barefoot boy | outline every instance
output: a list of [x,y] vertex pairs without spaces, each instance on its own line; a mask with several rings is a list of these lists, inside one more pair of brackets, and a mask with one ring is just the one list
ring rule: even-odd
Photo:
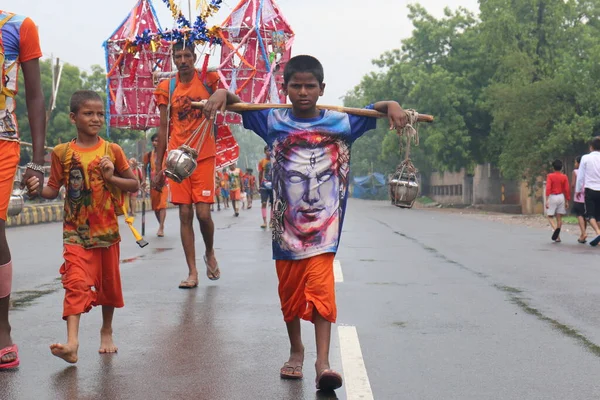
[[[562,216],[566,214],[566,209],[568,209],[568,202],[570,199],[570,190],[567,176],[561,172],[563,165],[562,161],[556,159],[552,164],[554,170],[555,171],[547,175],[546,190],[546,195],[547,199],[546,204],[548,218],[553,230],[552,240],[556,242],[560,242],[560,233],[562,225]],[[554,223],[553,218],[556,217],[556,224]]]
[[[323,69],[319,61],[311,56],[298,56],[291,59],[285,67],[283,89],[292,103],[292,109],[275,109],[242,113],[245,127],[254,131],[265,140],[272,152],[274,205],[273,210],[273,255],[279,280],[279,296],[291,346],[289,358],[280,370],[281,379],[299,379],[303,377],[304,348],[301,338],[300,318],[314,322],[317,348],[316,373],[316,389],[333,390],[342,386],[342,376],[330,368],[329,357],[331,326],[336,320],[335,286],[333,272],[333,262],[338,247],[346,203],[349,178],[350,147],[354,141],[367,131],[376,127],[375,118],[361,117],[330,111],[320,111],[315,105],[324,92]],[[406,123],[406,115],[398,103],[383,101],[370,107],[388,115],[393,128],[401,129]],[[240,102],[240,98],[221,89],[213,95],[205,107],[205,114],[211,118],[228,104]]]
[[[119,268],[120,238],[116,210],[123,203],[110,191],[115,188],[133,193],[139,189],[139,183],[133,174],[122,149],[116,144],[106,142],[98,136],[104,121],[104,103],[97,93],[85,90],[76,92],[71,96],[70,119],[77,129],[77,138],[55,147],[51,157],[51,175],[47,186],[43,188],[41,195],[48,200],[56,198],[62,185],[66,187],[63,230],[64,258],[60,271],[65,292],[63,318],[67,323],[67,344],[58,343],[50,345],[51,353],[70,363],[76,363],[78,359],[78,328],[81,314],[87,312],[94,306],[101,305],[103,320],[99,353],[113,353],[117,351],[112,339],[112,320],[115,307],[124,307]],[[26,181],[29,191],[35,191],[40,184],[38,177],[32,177]]]

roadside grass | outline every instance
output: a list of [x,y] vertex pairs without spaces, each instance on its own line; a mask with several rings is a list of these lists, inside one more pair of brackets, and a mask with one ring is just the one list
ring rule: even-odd
[[434,200],[426,196],[422,196],[418,198],[417,197],[417,202],[419,202],[421,204],[425,205],[434,203]]
[[569,224],[578,224],[577,217],[573,216],[564,216],[563,218],[563,222]]

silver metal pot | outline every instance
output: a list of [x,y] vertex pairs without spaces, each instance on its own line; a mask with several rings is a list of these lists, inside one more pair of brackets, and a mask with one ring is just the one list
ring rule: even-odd
[[416,174],[412,173],[406,174],[395,174],[389,182],[391,199],[392,204],[404,208],[411,208],[419,193],[419,185],[417,179]]
[[192,174],[197,166],[197,160],[198,154],[196,150],[186,145],[182,145],[177,149],[172,150],[167,154],[165,175],[176,182],[180,183]]
[[23,194],[24,195],[27,191],[17,188],[12,191],[9,202],[7,213],[8,216],[15,216],[19,214],[23,211],[25,203]]

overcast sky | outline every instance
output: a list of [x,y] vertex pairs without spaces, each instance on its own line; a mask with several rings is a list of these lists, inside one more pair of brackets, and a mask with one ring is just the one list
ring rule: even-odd
[[[413,28],[406,16],[408,12],[406,5],[416,1],[395,0],[275,0],[296,34],[293,55],[310,54],[320,59],[325,69],[326,92],[321,104],[341,104],[341,97],[349,90],[359,83],[363,75],[375,69],[370,62],[385,51],[399,47],[402,39],[409,37]],[[53,56],[86,70],[93,64],[105,65],[102,43],[120,24],[137,1],[127,0],[3,0],[1,6],[6,10],[31,17],[39,27],[42,49],[45,57]],[[477,0],[421,0],[420,3],[436,17],[442,16],[444,7],[456,8],[462,6],[474,11],[478,10]],[[174,27],[170,12],[161,0],[152,0],[163,28]],[[208,22],[211,26],[221,23],[237,4],[238,0],[225,0],[220,12]],[[178,2],[184,4],[187,10],[187,0]]]

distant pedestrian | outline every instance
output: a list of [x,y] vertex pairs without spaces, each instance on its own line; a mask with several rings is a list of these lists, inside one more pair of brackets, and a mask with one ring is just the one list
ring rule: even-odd
[[582,157],[578,172],[576,187],[576,193],[584,193],[586,211],[590,224],[596,233],[596,237],[590,242],[590,246],[597,246],[600,241],[600,229],[597,222],[600,218],[600,136],[595,136],[590,143],[590,153]]
[[229,182],[229,175],[225,167],[222,171],[221,190],[221,194],[223,199],[224,209],[228,209],[229,207],[229,199],[230,195]]
[[[552,164],[554,170],[555,171],[547,175],[546,190],[546,202],[547,216],[553,229],[552,240],[556,242],[561,242],[560,235],[562,224],[562,216],[565,215],[568,208],[568,202],[570,199],[570,191],[567,176],[561,172],[563,165],[562,161],[556,159]],[[554,222],[554,218],[556,218],[556,225]]]
[[[114,353],[118,351],[113,341],[112,322],[115,308],[124,307],[119,267],[120,257],[120,238],[117,214],[125,205],[124,200],[115,194],[115,188],[132,193],[139,189],[139,181],[134,175],[122,149],[116,144],[107,142],[98,136],[105,119],[104,102],[98,94],[92,91],[84,90],[73,93],[70,104],[70,118],[77,130],[77,137],[71,141],[54,147],[51,160],[51,174],[47,186],[43,187],[41,194],[42,198],[53,199],[57,197],[61,186],[66,186],[63,229],[63,252],[64,262],[60,269],[65,294],[63,306],[63,318],[67,324],[67,343],[54,343],[50,347],[52,354],[70,363],[76,363],[78,359],[79,337],[78,333],[81,315],[91,310],[92,306],[102,305],[102,323],[99,353]],[[42,185],[38,177],[31,177],[26,182],[30,193],[35,191]]]
[[254,175],[253,174],[253,169],[249,168],[246,170],[246,174],[248,182],[248,187],[246,192],[247,194],[247,208],[250,209],[252,208],[253,199],[253,195],[256,188],[256,179]]
[[578,170],[580,165],[582,156],[577,156],[574,165],[575,169],[573,170],[572,177],[573,205],[572,212],[577,217],[578,223],[580,230],[580,235],[578,239],[578,242],[583,244],[587,242],[587,236],[586,232],[587,228],[586,216],[585,201],[585,197],[583,192],[578,193],[575,189],[578,174]]
[[155,186],[154,182],[156,175],[156,149],[158,145],[158,134],[154,134],[151,139],[153,150],[145,154],[143,160],[144,167],[143,169],[144,175],[143,182],[146,183],[146,177],[149,176],[150,186],[150,190],[151,208],[155,213],[159,226],[157,233],[157,237],[164,237],[164,228],[168,203],[169,187],[167,183],[159,191]]
[[234,216],[237,217],[239,216],[239,206],[241,201],[242,181],[242,173],[240,169],[234,163],[229,166],[228,176],[229,184],[229,192],[232,204],[234,211]]

